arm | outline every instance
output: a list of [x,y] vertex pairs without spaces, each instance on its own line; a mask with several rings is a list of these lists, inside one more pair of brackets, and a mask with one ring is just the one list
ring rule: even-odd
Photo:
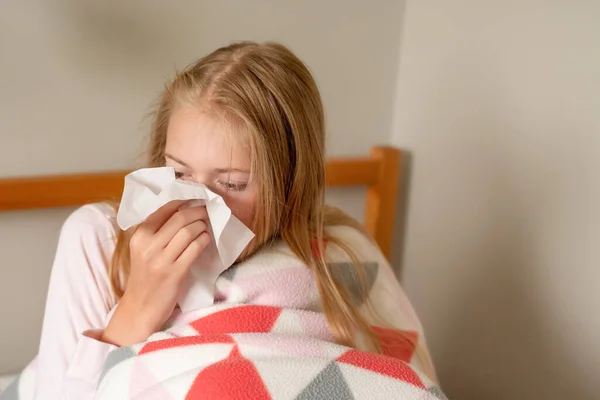
[[[364,234],[353,228],[341,226],[329,228],[330,232],[338,238],[343,240],[355,253],[359,260],[364,263],[366,270],[369,302],[371,307],[366,307],[365,303],[362,304],[362,311],[373,328],[374,332],[380,339],[383,353],[415,365],[431,379],[436,382],[435,370],[428,351],[421,323],[410,301],[399,283],[386,258],[372,241],[367,238]],[[337,257],[345,257],[341,253]]]
[[106,205],[88,205],[77,210],[67,219],[62,228],[51,276],[39,350],[35,393],[34,398],[47,400],[70,399],[85,399],[93,397],[97,381],[106,356],[115,347],[91,338],[98,337],[98,332],[90,332],[88,337],[82,333],[92,329],[103,329],[108,315],[115,302],[111,290],[107,270],[115,245],[115,230],[110,218],[114,212]]

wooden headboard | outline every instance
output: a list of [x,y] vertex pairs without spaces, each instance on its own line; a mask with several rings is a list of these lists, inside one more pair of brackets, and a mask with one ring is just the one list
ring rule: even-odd
[[[390,255],[401,159],[401,150],[389,147],[373,147],[369,156],[353,158],[335,158],[328,160],[326,167],[327,184],[331,187],[354,186],[367,186],[367,193],[365,212],[365,225],[388,259]],[[120,197],[123,189],[124,177],[129,171],[112,171],[108,172],[83,174],[0,179],[0,211],[20,210],[57,207],[76,206]]]

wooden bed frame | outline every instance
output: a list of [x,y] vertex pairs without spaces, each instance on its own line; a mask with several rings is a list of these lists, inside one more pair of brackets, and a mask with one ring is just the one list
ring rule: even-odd
[[[331,187],[354,186],[367,186],[367,193],[365,211],[365,225],[380,247],[385,256],[389,259],[392,245],[392,238],[401,162],[401,151],[391,147],[373,147],[369,156],[354,158],[336,158],[328,160],[326,167],[327,184]],[[99,173],[0,179],[0,211],[5,211],[74,206],[111,199],[118,199],[122,193],[124,177],[129,171],[113,171]]]

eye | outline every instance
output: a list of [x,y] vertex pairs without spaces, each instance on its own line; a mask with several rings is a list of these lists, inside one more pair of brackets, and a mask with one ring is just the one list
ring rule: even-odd
[[228,182],[218,181],[218,184],[223,187],[229,191],[243,191],[247,188],[248,184],[246,183],[238,183]]
[[185,173],[177,171],[175,171],[175,175],[176,179],[184,179],[186,177]]

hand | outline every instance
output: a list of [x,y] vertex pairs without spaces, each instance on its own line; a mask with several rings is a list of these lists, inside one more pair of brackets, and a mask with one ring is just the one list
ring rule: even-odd
[[160,329],[171,315],[175,307],[181,286],[193,262],[199,257],[211,240],[208,231],[208,215],[205,207],[192,207],[180,210],[185,201],[172,201],[159,209],[138,226],[130,241],[131,269],[125,292],[112,318],[102,336],[102,341],[124,346],[144,341],[152,334]]

